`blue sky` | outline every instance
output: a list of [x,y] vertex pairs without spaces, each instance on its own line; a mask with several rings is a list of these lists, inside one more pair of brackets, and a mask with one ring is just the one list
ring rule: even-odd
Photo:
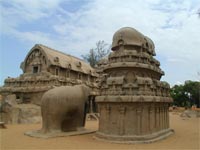
[[20,64],[24,59],[29,50],[37,43],[41,43],[50,47],[78,57],[88,52],[95,44],[98,40],[104,40],[111,45],[113,33],[120,28],[126,26],[134,27],[145,35],[149,36],[154,41],[156,48],[156,57],[161,63],[161,67],[165,72],[165,76],[161,79],[168,81],[171,85],[183,83],[186,80],[200,80],[200,78],[197,74],[200,70],[200,19],[196,13],[200,7],[200,0],[125,0],[73,0],[0,0],[0,85],[3,85],[3,82],[6,77],[18,77],[22,72],[20,68]]

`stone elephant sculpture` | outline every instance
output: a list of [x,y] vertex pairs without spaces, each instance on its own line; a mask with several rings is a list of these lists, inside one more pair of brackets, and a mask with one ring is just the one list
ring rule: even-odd
[[76,85],[74,86],[63,86],[54,88],[44,93],[41,103],[42,123],[42,128],[39,133],[47,133],[60,132],[77,131],[79,128],[84,127],[85,122],[86,110],[86,104],[90,94],[90,88],[84,85]]

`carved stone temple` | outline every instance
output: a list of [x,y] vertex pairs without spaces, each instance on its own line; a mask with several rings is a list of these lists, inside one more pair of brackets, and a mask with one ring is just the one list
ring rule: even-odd
[[82,84],[84,83],[92,89],[91,95],[96,95],[98,88],[96,83],[95,83],[98,76],[95,69],[94,69],[88,64],[82,60],[73,56],[66,54],[48,47],[41,44],[36,44],[29,52],[24,60],[21,64],[21,69],[23,70],[23,74],[16,78],[10,78],[5,79],[5,83],[3,87],[0,87],[0,94],[4,97],[11,95],[15,95],[15,98],[18,103],[30,103],[40,105],[41,103],[41,98],[44,93],[49,90],[55,87],[70,85],[70,86],[75,85]]
[[152,56],[155,56],[155,49],[153,41],[149,38],[133,28],[125,27],[118,30],[113,36],[112,51],[109,55],[107,64],[103,64],[103,75],[100,82],[100,96],[95,97],[97,102],[100,115],[99,126],[99,130],[96,134],[97,139],[113,141],[119,143],[146,143],[156,141],[165,138],[173,133],[173,130],[169,128],[169,111],[168,113],[169,104],[172,100],[169,94],[169,84],[160,80],[164,73],[159,67],[160,63]]

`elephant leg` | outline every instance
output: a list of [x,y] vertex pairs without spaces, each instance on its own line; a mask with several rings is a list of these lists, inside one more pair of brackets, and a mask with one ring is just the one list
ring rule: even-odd
[[48,124],[48,119],[49,105],[50,97],[46,96],[44,97],[43,97],[41,105],[41,109],[42,121],[42,130],[41,128],[40,132],[45,133],[47,133],[49,131]]
[[46,116],[43,110],[42,113],[42,130],[41,128],[40,132],[45,133],[46,133],[48,129],[47,122],[47,118],[44,116]]
[[62,131],[66,132],[71,131],[76,131],[77,123],[76,119],[77,120],[78,119],[76,114],[77,114],[76,110],[72,110],[66,113],[63,121],[62,122]]
[[63,119],[62,114],[54,114],[50,113],[52,114],[48,114],[47,119],[47,124],[49,132],[61,132],[61,127]]
[[76,128],[84,127],[85,123],[85,117],[86,119],[85,114],[86,116],[85,111],[85,106],[83,105],[84,106],[80,107],[76,113],[76,119],[75,117],[76,121]]
[[43,106],[41,106],[41,110],[42,120],[42,130],[41,128],[40,132],[44,133],[48,132],[48,128],[47,115],[47,111],[45,107]]

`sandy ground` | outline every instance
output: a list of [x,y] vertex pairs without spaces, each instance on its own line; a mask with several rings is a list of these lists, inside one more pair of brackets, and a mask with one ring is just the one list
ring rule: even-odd
[[[91,134],[74,136],[66,137],[62,137],[46,139],[35,138],[24,135],[24,132],[34,130],[40,129],[41,124],[26,125],[7,125],[7,129],[0,129],[0,150],[21,150],[36,149],[34,150],[45,149],[57,150],[66,149],[157,149],[155,150],[164,149],[180,149],[185,150],[200,149],[200,119],[196,118],[188,118],[184,119],[179,116],[178,113],[170,112],[170,120],[171,128],[175,130],[175,134],[171,136],[166,139],[153,143],[147,144],[117,144],[99,141],[94,139],[93,137],[95,133]],[[98,121],[87,121],[86,128],[91,129],[98,129]]]

